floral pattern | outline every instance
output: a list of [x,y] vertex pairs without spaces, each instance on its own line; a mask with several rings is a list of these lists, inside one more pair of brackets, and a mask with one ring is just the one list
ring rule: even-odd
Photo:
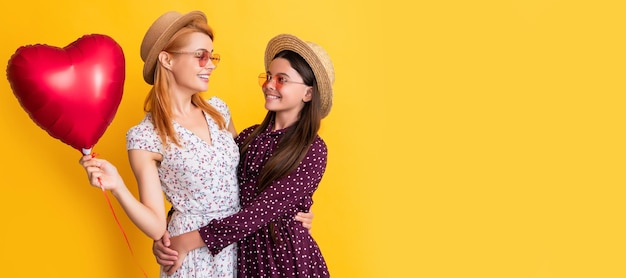
[[[212,143],[206,142],[184,127],[173,121],[173,126],[179,137],[180,147],[170,142],[163,146],[151,121],[149,112],[140,123],[129,130],[127,134],[127,149],[140,149],[158,153],[163,156],[158,172],[162,188],[166,197],[175,211],[168,225],[169,233],[174,236],[197,229],[208,224],[212,219],[220,219],[233,214],[239,210],[239,192],[236,175],[236,170],[239,160],[239,150],[231,134],[226,130],[221,130],[209,115],[204,114],[209,127]],[[182,266],[172,276],[168,276],[161,270],[161,277],[191,278],[212,277],[235,277],[235,269],[237,245],[234,242],[213,256],[206,247],[195,249],[188,254]],[[230,120],[230,112],[227,106],[221,99],[214,97],[207,101],[225,117],[227,125]]]

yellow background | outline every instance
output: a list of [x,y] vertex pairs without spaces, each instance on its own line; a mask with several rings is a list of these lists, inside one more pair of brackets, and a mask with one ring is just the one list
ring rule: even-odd
[[[263,53],[266,42],[277,33],[291,33],[320,44],[331,54],[336,70],[334,106],[320,133],[330,147],[328,170],[314,198],[315,223],[313,232],[335,277],[626,277],[625,180],[626,157],[624,128],[626,77],[626,5],[620,0],[577,1],[573,0],[313,1],[122,1],[36,0],[2,2],[0,12],[0,60],[6,62],[19,46],[40,43],[63,47],[85,34],[98,33],[111,36],[124,48],[127,65],[125,92],[116,117],[94,150],[117,165],[132,190],[137,190],[126,157],[124,132],[143,117],[142,104],[149,87],[141,79],[140,41],[155,17],[168,10],[204,10],[216,32],[215,48],[224,58],[212,78],[207,96],[218,95],[230,105],[238,131],[260,121],[265,112],[256,77],[263,69]],[[34,124],[19,105],[6,79],[0,81],[1,176],[0,189],[2,277],[143,277],[139,265],[152,277],[159,275],[148,238],[136,229],[113,199],[115,209],[136,253],[131,255],[100,190],[88,185],[77,151],[55,139]]]

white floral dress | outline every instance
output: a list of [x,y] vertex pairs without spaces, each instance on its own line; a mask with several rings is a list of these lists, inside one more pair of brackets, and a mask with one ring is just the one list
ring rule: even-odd
[[[210,220],[223,218],[239,211],[239,192],[236,175],[236,170],[239,160],[239,150],[228,130],[220,130],[211,117],[205,114],[212,140],[211,145],[177,123],[173,123],[182,147],[169,143],[167,148],[163,147],[151,121],[150,113],[137,125],[131,128],[127,134],[127,149],[140,149],[162,154],[163,159],[158,169],[161,185],[167,199],[175,210],[167,230],[174,236],[197,229],[208,224]],[[210,277],[235,277],[237,245],[233,243],[213,257],[206,246],[193,250],[187,256],[180,269],[170,277],[161,270],[161,277],[193,278]],[[207,101],[220,112],[226,120],[227,125],[231,118],[228,107],[221,99],[214,97]]]

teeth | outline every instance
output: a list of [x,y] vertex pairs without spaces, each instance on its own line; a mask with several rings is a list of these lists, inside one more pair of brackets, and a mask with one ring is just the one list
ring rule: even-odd
[[200,78],[204,78],[208,79],[209,77],[209,75],[207,74],[200,74],[198,75]]
[[266,95],[267,98],[276,99],[280,98],[280,97],[272,95]]

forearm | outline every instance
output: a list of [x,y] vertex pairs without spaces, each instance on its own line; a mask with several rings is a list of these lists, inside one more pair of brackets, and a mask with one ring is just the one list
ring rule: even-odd
[[[313,193],[317,188],[325,170],[327,154],[326,146],[320,138],[309,151],[296,170],[288,175],[272,182],[272,184],[243,207],[237,214],[221,219],[214,219],[198,230],[203,243],[208,247],[211,253],[217,254],[225,247],[267,226],[270,222],[286,216],[290,218],[299,210],[308,210],[311,204],[310,200]],[[252,181],[240,181],[240,188],[257,188],[256,182]],[[239,140],[246,136],[239,136]]]
[[112,191],[113,196],[116,198],[132,222],[146,235],[154,240],[160,239],[163,235],[166,229],[166,224],[164,212],[153,209],[138,201],[128,189],[125,186],[115,191]]
[[188,252],[197,248],[204,247],[206,246],[200,235],[199,230],[195,230],[180,235],[171,239],[173,244],[179,245],[176,249],[180,250],[184,252]]
[[200,243],[208,247],[212,254],[217,254],[225,247],[246,237],[256,232],[260,229],[266,228],[269,223],[273,221],[277,221],[282,218],[292,218],[295,214],[298,208],[302,207],[302,200],[308,199],[305,196],[310,196],[313,189],[306,186],[298,187],[294,187],[298,190],[292,190],[285,194],[278,193],[278,191],[284,192],[283,188],[278,190],[276,186],[271,186],[255,198],[253,202],[242,208],[238,213],[225,218],[212,220],[205,226],[199,228]]

